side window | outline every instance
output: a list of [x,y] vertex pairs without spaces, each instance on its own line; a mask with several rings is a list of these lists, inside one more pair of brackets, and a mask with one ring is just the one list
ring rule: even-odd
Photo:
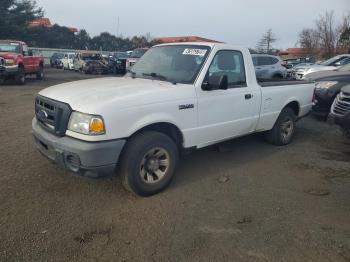
[[217,52],[208,70],[207,77],[216,76],[226,75],[228,78],[228,82],[229,88],[240,87],[246,87],[246,78],[243,58],[242,53],[238,51],[228,50],[224,50]]
[[29,52],[28,47],[27,45],[23,45],[23,55],[25,56],[29,56],[29,53],[28,50]]
[[254,66],[258,66],[258,61],[257,57],[252,57]]
[[274,57],[271,57],[271,64],[275,65],[276,64],[280,61],[276,58]]
[[259,56],[261,57],[258,57],[258,62],[259,66],[263,66],[270,65],[271,63],[270,57],[263,56]]

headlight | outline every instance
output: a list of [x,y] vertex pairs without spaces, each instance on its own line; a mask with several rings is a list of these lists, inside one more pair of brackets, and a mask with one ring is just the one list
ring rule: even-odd
[[321,82],[316,82],[316,89],[319,90],[326,90],[331,87],[337,84],[339,82],[335,81],[319,81]]
[[11,66],[15,65],[15,60],[13,59],[6,59],[5,62],[6,67],[7,66]]
[[79,133],[89,135],[100,135],[105,134],[105,127],[104,122],[101,116],[91,115],[78,112],[73,112],[70,117],[70,119],[68,125],[68,130]]

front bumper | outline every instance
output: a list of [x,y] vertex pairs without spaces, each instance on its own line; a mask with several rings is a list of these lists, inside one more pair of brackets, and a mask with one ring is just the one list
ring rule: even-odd
[[324,116],[328,115],[330,111],[331,107],[335,97],[334,96],[329,96],[326,94],[322,94],[316,93],[315,96],[315,103],[313,106],[313,113],[317,115]]
[[332,113],[330,114],[331,122],[336,124],[343,128],[343,129],[350,130],[350,112],[343,116],[339,116],[335,114]]
[[49,133],[41,127],[35,117],[32,121],[32,133],[34,138],[34,142],[38,150],[48,159],[67,170],[77,173],[80,175],[88,177],[98,177],[110,175],[114,173],[120,154],[126,142],[124,139],[98,142],[88,142],[79,140],[65,136],[63,137],[58,137]]
[[15,66],[0,66],[0,76],[9,76],[16,75],[18,72],[18,65],[13,65]]

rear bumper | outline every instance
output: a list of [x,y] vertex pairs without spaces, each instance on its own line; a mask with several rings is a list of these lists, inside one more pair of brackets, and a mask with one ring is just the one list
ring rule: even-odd
[[83,176],[96,178],[98,177],[110,175],[114,173],[120,154],[127,140],[115,140],[99,142],[88,142],[79,140],[65,136],[63,137],[58,137],[51,134],[41,127],[35,117],[32,121],[32,132],[34,139],[34,143],[41,154],[59,166],[65,169],[79,174]]

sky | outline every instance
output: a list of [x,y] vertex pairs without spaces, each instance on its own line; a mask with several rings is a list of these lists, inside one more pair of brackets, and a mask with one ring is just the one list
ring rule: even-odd
[[270,28],[276,36],[277,40],[273,47],[282,48],[294,47],[297,42],[299,32],[305,27],[313,27],[316,19],[327,11],[334,11],[336,20],[340,21],[343,15],[350,12],[350,0],[210,0],[135,0],[131,1],[125,0],[36,0],[38,5],[44,8],[45,16],[50,18],[52,22],[60,25],[85,29],[92,37],[102,32],[109,32],[116,35],[120,34],[125,37],[150,33],[152,37],[195,35],[246,47],[255,47],[262,35]]

